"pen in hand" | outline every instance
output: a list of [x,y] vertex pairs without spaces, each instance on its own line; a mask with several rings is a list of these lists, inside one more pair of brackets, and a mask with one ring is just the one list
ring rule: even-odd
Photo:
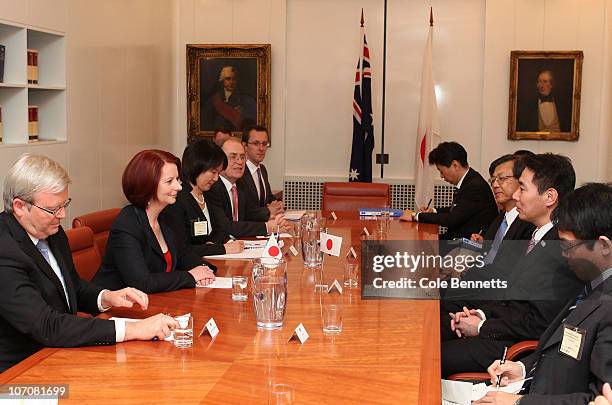
[[433,198],[430,198],[430,199],[426,207],[426,209],[427,211],[430,207],[433,200]]
[[[500,366],[504,364],[506,360],[508,346],[505,346],[502,358],[500,362]],[[501,379],[501,374],[499,374],[497,379],[496,386],[496,390],[499,391]]]

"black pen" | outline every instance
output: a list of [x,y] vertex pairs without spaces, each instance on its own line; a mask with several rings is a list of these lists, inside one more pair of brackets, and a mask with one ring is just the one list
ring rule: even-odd
[[[508,346],[505,346],[502,358],[500,362],[500,365],[504,364],[506,360]],[[502,374],[498,375],[496,386],[497,391],[499,391],[501,379],[501,375]]]
[[430,199],[427,205],[426,210],[429,209],[430,206],[433,200],[433,198],[430,198]]

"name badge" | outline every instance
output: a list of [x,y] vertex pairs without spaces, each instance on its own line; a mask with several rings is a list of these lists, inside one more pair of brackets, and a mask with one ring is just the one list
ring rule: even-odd
[[193,222],[192,230],[193,236],[206,236],[209,234],[208,229],[208,225],[206,220],[197,220]]
[[581,358],[584,346],[586,331],[585,329],[581,329],[568,324],[563,324],[563,335],[561,344],[559,350],[560,353],[564,354],[573,358],[576,360],[580,360]]

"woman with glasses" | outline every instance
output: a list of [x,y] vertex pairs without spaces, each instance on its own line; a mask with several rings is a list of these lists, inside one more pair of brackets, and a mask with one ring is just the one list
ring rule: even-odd
[[167,207],[162,214],[172,225],[176,235],[196,253],[200,256],[216,255],[230,253],[241,253],[244,249],[244,242],[234,241],[228,241],[229,235],[222,219],[224,215],[220,208],[207,204],[204,194],[218,181],[220,172],[227,167],[227,158],[221,148],[207,140],[201,139],[187,146],[183,154],[181,170],[184,188],[177,194],[177,203]]
[[101,267],[92,281],[97,284],[106,288],[115,289],[128,286],[137,288],[147,293],[161,292],[210,284],[215,278],[210,266],[187,247],[180,238],[176,238],[170,225],[161,218],[160,214],[164,208],[175,203],[178,193],[182,188],[179,176],[180,160],[175,156],[162,150],[144,150],[135,155],[128,164],[123,174],[122,183],[124,194],[131,204],[123,208],[111,227],[105,256]]

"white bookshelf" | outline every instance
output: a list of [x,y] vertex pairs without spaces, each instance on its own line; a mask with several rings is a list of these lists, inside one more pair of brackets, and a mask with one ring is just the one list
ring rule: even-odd
[[[3,138],[0,148],[24,145],[42,145],[56,142],[61,143],[67,140],[66,97],[66,65],[65,37],[63,33],[4,21],[0,21],[0,44],[5,45],[5,60],[4,77],[0,85],[0,104],[2,108]],[[38,114],[39,142],[28,143],[28,105],[37,105],[39,109]],[[38,49],[38,84],[27,84],[27,49]]]

